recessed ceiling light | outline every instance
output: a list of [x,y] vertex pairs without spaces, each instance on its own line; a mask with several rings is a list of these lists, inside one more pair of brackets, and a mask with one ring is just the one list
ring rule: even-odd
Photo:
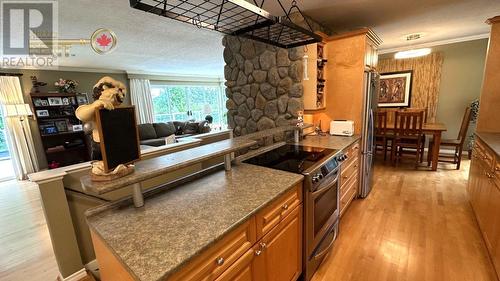
[[394,57],[396,58],[394,59],[403,59],[410,58],[419,57],[427,55],[431,53],[431,49],[429,48],[423,48],[421,49],[415,49],[397,52]]

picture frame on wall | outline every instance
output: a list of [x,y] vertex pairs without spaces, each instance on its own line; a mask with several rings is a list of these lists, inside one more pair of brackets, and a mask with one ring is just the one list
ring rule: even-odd
[[60,97],[49,97],[48,100],[48,104],[51,106],[58,106],[63,105],[62,98]]
[[36,116],[39,117],[48,117],[49,115],[49,111],[47,110],[36,110]]
[[89,101],[88,97],[86,93],[80,93],[82,94],[77,94],[76,97],[77,104],[80,105],[88,104],[89,102]]
[[408,70],[406,71],[392,72],[388,73],[384,73],[380,74],[380,87],[378,95],[378,107],[410,107],[411,100],[412,82],[413,70]]

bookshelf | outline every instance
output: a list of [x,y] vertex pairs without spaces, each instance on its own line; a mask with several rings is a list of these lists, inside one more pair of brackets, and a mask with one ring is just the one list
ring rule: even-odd
[[76,108],[81,104],[88,102],[88,98],[85,94],[53,93],[30,93],[34,115],[36,119],[47,161],[50,168],[56,168],[88,161],[90,160],[90,152],[88,140],[83,131],[83,125],[81,121],[77,119],[75,112]]

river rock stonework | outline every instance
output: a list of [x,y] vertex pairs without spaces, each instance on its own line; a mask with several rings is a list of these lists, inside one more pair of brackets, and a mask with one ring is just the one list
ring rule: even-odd
[[226,106],[228,110],[228,124],[233,129],[235,137],[279,126],[287,125],[291,121],[297,117],[298,111],[303,110],[303,89],[302,84],[304,47],[289,49],[284,49],[252,40],[233,36],[225,36],[222,41],[224,48],[224,59],[225,63],[224,74],[226,82],[226,95],[228,99]]

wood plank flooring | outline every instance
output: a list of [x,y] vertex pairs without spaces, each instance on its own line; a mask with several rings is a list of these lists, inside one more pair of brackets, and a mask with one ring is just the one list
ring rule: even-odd
[[355,200],[341,221],[340,236],[331,252],[314,277],[313,281],[359,280],[380,281],[398,280],[419,281],[423,280],[456,281],[493,281],[497,279],[466,194],[466,187],[470,161],[463,161],[461,171],[454,170],[452,165],[439,165],[437,172],[414,170],[411,165],[403,165],[397,168],[377,163],[374,170],[374,187],[368,198]]
[[59,274],[41,204],[39,191],[35,183],[25,182],[8,181],[0,184],[0,280],[5,281],[36,280],[55,280]]

